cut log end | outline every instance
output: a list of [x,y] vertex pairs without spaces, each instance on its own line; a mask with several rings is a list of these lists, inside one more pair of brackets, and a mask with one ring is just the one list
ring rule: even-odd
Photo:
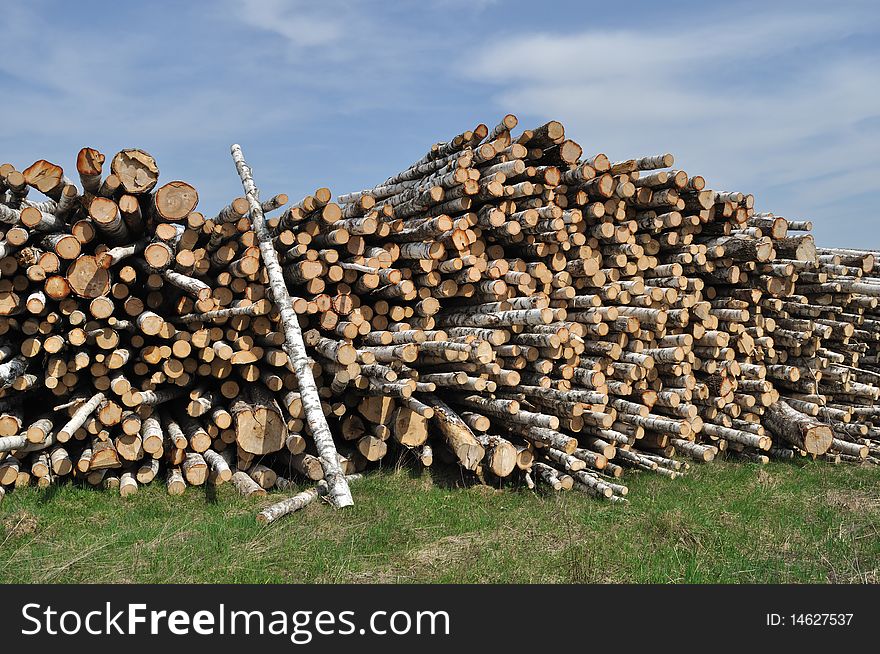
[[159,171],[155,161],[151,155],[139,149],[126,149],[116,154],[111,163],[111,170],[127,193],[138,194],[146,193],[153,189],[157,183]]

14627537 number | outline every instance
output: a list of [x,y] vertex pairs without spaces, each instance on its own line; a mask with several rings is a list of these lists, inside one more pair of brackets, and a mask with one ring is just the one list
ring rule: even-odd
[[850,613],[842,613],[838,614],[830,613],[804,613],[800,614],[790,614],[790,624],[794,626],[848,626],[851,622],[854,614]]

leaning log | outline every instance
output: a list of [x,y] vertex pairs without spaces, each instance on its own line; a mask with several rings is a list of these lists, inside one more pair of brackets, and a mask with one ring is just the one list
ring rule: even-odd
[[230,149],[246,194],[251,211],[251,219],[268,278],[271,293],[279,312],[284,334],[284,347],[289,359],[288,364],[296,376],[302,397],[305,414],[319,453],[332,502],[339,509],[353,504],[352,496],[338,461],[336,447],[321,406],[321,401],[311,368],[297,317],[293,310],[290,296],[270,233],[266,225],[257,187],[239,145],[235,144]]
[[437,396],[432,394],[423,394],[423,400],[434,409],[433,419],[437,424],[448,445],[456,455],[461,466],[468,470],[475,470],[485,456],[485,450],[476,438],[471,430],[458,414]]

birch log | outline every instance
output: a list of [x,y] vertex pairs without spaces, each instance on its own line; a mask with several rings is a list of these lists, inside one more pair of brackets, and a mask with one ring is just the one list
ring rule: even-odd
[[303,340],[297,316],[293,310],[291,300],[271,237],[267,227],[259,198],[259,193],[239,145],[235,144],[230,148],[250,206],[251,219],[265,267],[272,296],[279,311],[285,339],[284,348],[289,360],[288,364],[296,376],[302,396],[303,408],[319,454],[331,500],[338,509],[354,504],[351,493],[338,461],[338,452],[322,409],[320,398]]
[[[301,492],[291,497],[271,505],[259,512],[256,517],[258,523],[264,525],[268,525],[282,517],[289,514],[300,510],[312,503],[319,497],[327,495],[329,489],[326,481],[322,480],[313,488]],[[346,475],[347,482],[353,482],[363,478],[360,474]]]
[[447,443],[457,457],[463,468],[475,471],[485,455],[485,451],[468,426],[450,407],[437,396],[430,394],[424,394],[425,403],[434,409],[433,419],[438,425]]
[[831,428],[793,409],[785,402],[781,400],[766,408],[765,418],[768,429],[788,442],[814,456],[822,455],[830,449],[833,439],[833,433]]

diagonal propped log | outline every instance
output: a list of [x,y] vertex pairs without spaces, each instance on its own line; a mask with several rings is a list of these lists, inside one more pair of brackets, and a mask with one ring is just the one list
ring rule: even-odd
[[251,219],[266,270],[273,299],[277,305],[284,330],[284,349],[289,359],[288,365],[296,376],[302,398],[303,408],[317,448],[328,486],[328,494],[333,504],[339,508],[353,505],[353,499],[347,482],[339,464],[336,447],[321,405],[321,401],[306,351],[297,315],[294,311],[271,235],[267,227],[257,188],[239,145],[233,144],[231,151],[249,203]]

